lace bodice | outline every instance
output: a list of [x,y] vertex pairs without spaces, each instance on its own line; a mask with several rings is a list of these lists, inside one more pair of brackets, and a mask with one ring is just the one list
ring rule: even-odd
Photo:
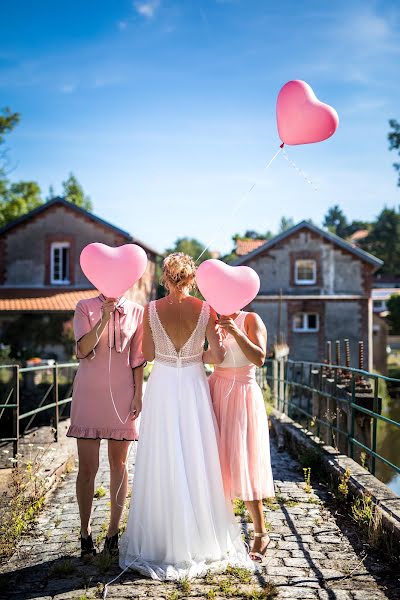
[[156,300],[149,303],[149,318],[155,349],[155,360],[164,364],[174,367],[183,367],[192,365],[196,363],[201,363],[205,340],[206,330],[210,314],[210,308],[208,304],[204,302],[202,306],[196,326],[188,339],[178,353],[170,338],[166,332],[159,317],[156,305]]
[[[252,365],[251,361],[248,360],[235,339],[231,334],[228,334],[226,338],[223,340],[223,344],[227,352],[224,361],[218,365],[218,368],[240,368],[246,366]],[[248,313],[244,311],[240,311],[239,315],[236,317],[235,322],[238,327],[245,333],[245,318]]]

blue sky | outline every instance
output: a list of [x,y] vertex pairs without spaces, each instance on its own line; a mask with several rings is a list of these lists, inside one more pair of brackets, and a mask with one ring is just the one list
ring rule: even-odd
[[[16,167],[11,179],[36,179],[46,195],[50,184],[60,193],[62,180],[73,170],[94,202],[95,213],[162,250],[180,236],[193,236],[225,251],[231,248],[230,236],[237,231],[276,229],[282,214],[298,221],[308,217],[320,224],[328,207],[338,202],[350,218],[371,219],[385,206],[398,206],[400,195],[386,138],[389,118],[400,118],[400,6],[397,0],[374,1],[268,0],[58,0],[17,1],[4,3],[2,11],[8,17],[0,41],[0,104],[21,112],[22,122],[8,140]],[[288,79],[306,79],[320,99],[333,105],[339,113],[340,125],[336,135],[324,143],[288,148],[289,156],[313,179],[317,192],[280,156],[266,173],[263,168],[279,146],[275,117],[275,101],[280,88]],[[231,209],[254,181],[257,185],[233,218]]]

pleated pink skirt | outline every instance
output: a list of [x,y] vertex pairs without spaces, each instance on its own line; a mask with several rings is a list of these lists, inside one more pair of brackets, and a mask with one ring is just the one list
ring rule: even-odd
[[255,379],[255,367],[251,365],[245,367],[235,368],[216,368],[214,372],[209,378],[209,382],[213,405],[220,433],[220,458],[225,492],[230,499],[239,498],[243,500],[258,500],[275,495],[271,465],[270,454],[268,419],[266,414],[262,392]]

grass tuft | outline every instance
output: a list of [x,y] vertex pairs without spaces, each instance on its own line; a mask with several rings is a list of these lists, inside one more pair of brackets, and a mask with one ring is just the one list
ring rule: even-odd
[[64,579],[69,577],[76,573],[76,567],[70,559],[65,559],[61,561],[54,564],[50,569],[48,574],[49,578],[60,579]]
[[244,584],[250,583],[251,581],[252,573],[248,569],[237,567],[228,566],[225,572],[225,574],[235,579]]
[[105,496],[106,495],[106,491],[104,487],[103,486],[99,486],[95,491],[94,494],[94,498],[99,499]]
[[186,577],[179,580],[178,584],[181,591],[186,594],[190,593],[191,589],[191,585],[189,580]]
[[93,563],[97,569],[100,574],[106,574],[111,568],[115,562],[116,557],[115,557],[108,553],[101,552],[93,559]]

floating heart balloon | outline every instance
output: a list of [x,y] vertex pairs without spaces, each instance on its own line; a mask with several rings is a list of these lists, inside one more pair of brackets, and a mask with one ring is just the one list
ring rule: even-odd
[[231,266],[219,260],[211,259],[203,262],[197,269],[196,278],[197,284],[200,291],[208,303],[214,308],[216,312],[222,315],[230,315],[240,310],[252,301],[258,293],[260,286],[260,280],[258,275],[252,268],[245,266]]
[[306,144],[323,141],[334,134],[339,124],[339,118],[334,108],[318,100],[312,89],[306,82],[299,80],[293,80],[286,83],[281,89],[278,96],[276,111],[279,136],[284,143],[290,145]]
[[118,298],[137,282],[141,278],[145,271],[147,266],[147,256],[144,250],[140,246],[133,244],[128,244],[118,247],[111,247],[101,243],[91,243],[82,250],[80,257],[80,265],[85,275],[94,286],[107,297],[112,298]]

